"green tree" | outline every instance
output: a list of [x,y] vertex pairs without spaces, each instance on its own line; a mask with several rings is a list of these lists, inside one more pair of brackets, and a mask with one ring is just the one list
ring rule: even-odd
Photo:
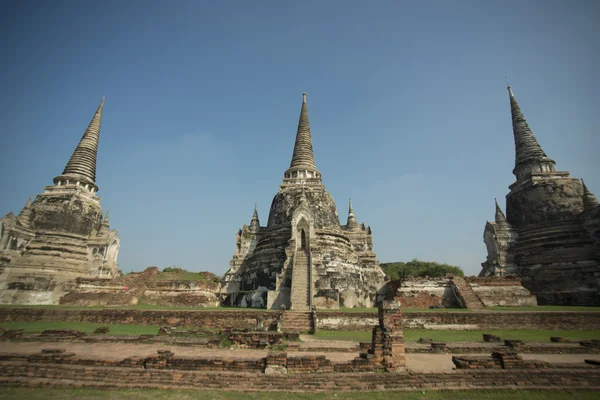
[[414,260],[407,262],[401,262],[383,263],[380,265],[384,272],[393,280],[399,280],[403,281],[408,278],[425,277],[442,277],[449,273],[458,276],[464,276],[464,272],[460,267],[428,261]]

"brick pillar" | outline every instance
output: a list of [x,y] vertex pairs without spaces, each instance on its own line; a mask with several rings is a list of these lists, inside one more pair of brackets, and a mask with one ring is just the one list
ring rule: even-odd
[[403,371],[406,367],[404,341],[402,319],[401,304],[399,300],[392,300],[390,301],[385,301],[380,305],[378,310],[379,318],[379,327],[382,331],[383,337],[382,356],[383,354],[382,364],[386,371],[390,372]]

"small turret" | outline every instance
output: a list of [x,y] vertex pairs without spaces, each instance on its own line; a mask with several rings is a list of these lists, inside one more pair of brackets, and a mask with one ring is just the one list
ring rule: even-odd
[[599,207],[600,204],[595,196],[589,191],[582,178],[581,181],[583,188],[583,199],[584,211],[586,212],[590,212],[594,210]]
[[25,228],[29,228],[31,227],[31,223],[30,219],[31,215],[31,198],[30,196],[26,204],[20,212],[17,217],[17,223],[23,227]]
[[497,201],[497,199],[495,199],[495,205],[496,209],[495,214],[495,223],[499,226],[507,226],[509,225],[504,214],[499,205]]
[[108,209],[107,211],[104,218],[101,223],[98,232],[98,236],[102,236],[107,235],[110,231],[109,213]]
[[353,200],[349,199],[349,208],[347,222],[346,226],[348,230],[355,230],[359,228],[353,209],[352,201]]
[[258,232],[260,229],[260,223],[257,210],[257,205],[255,202],[255,205],[253,215],[251,222],[250,227],[251,232]]

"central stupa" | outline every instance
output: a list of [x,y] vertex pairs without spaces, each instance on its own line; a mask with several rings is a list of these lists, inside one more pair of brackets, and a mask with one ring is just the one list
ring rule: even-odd
[[228,271],[223,278],[222,290],[226,297],[223,304],[243,307],[278,308],[283,305],[294,310],[307,310],[313,306],[320,308],[359,307],[371,307],[376,303],[377,292],[383,285],[385,276],[373,251],[371,228],[357,223],[350,200],[347,224],[341,226],[333,197],[326,190],[322,182],[322,176],[315,164],[305,92],[304,94],[292,159],[289,168],[285,171],[283,182],[272,202],[267,226],[261,228],[256,208],[249,226],[245,225],[237,232],[236,249]]

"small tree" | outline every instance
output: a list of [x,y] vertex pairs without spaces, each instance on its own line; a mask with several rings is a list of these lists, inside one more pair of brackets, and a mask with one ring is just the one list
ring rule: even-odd
[[442,277],[447,274],[451,274],[459,276],[464,276],[464,273],[460,267],[446,264],[442,264],[435,262],[423,261],[415,259],[406,263],[402,262],[384,263],[380,265],[384,272],[393,280],[399,280],[402,282],[409,278],[424,277]]

